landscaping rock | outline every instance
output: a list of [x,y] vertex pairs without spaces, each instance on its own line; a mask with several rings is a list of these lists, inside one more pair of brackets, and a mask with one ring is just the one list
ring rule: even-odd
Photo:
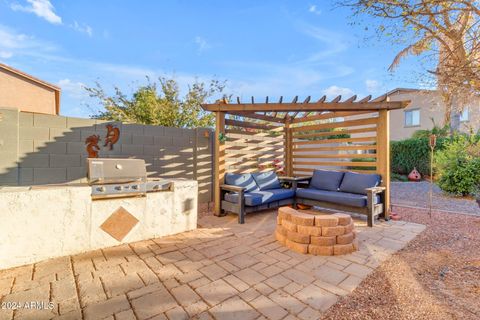
[[336,236],[322,236],[318,237],[314,236],[311,236],[311,244],[321,246],[333,246],[335,243],[336,245]]
[[297,228],[297,232],[303,234],[313,236],[321,236],[322,232],[322,228],[320,227],[312,226],[308,226],[298,225]]
[[327,227],[333,227],[338,225],[338,218],[332,215],[318,215],[316,216],[315,217],[315,224],[316,226]]
[[288,231],[287,234],[287,239],[297,243],[308,244],[310,243],[310,236],[296,232]]
[[289,231],[296,232],[297,230],[297,225],[294,223],[287,220],[282,220],[282,226]]
[[345,233],[346,229],[346,227],[340,226],[336,226],[332,227],[322,227],[322,235],[325,236],[335,236],[342,235]]
[[310,254],[317,255],[326,256],[330,256],[334,254],[334,247],[332,246],[324,246],[314,245],[310,244],[308,247],[308,251]]
[[334,251],[334,255],[342,255],[352,253],[354,250],[353,246],[350,242],[350,244],[338,244],[333,246]]
[[354,239],[354,235],[353,232],[351,232],[346,234],[337,236],[336,239],[337,244],[351,244]]
[[288,239],[286,239],[286,247],[290,249],[300,253],[305,254],[308,252],[308,244],[305,244],[294,242]]
[[290,216],[292,222],[298,225],[309,226],[313,226],[314,224],[314,222],[315,216],[311,214],[299,212],[298,212],[295,214],[292,213]]
[[338,225],[344,226],[349,225],[352,221],[351,216],[347,214],[340,213],[336,213],[331,216],[333,216],[338,218]]

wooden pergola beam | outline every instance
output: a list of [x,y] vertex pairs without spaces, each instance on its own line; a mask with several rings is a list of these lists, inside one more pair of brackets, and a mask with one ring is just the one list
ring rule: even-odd
[[324,113],[306,117],[299,118],[293,120],[293,123],[297,123],[313,121],[330,119],[333,118],[349,116],[365,114],[371,113],[373,111],[355,111],[353,112],[332,112]]
[[407,106],[411,101],[382,101],[380,102],[342,102],[310,103],[255,103],[247,104],[243,103],[239,104],[231,104],[221,103],[203,104],[202,108],[207,111],[220,112],[243,111],[244,112],[260,112],[273,111],[277,112],[316,111],[371,111],[388,110],[401,109]]
[[264,114],[259,114],[251,112],[228,112],[228,114],[234,115],[247,118],[260,120],[277,123],[284,123],[284,120],[285,119],[276,117],[263,115]]
[[250,128],[264,130],[274,130],[278,128],[278,126],[267,125],[258,123],[247,122],[234,120],[228,119],[224,120],[225,125],[240,127]]

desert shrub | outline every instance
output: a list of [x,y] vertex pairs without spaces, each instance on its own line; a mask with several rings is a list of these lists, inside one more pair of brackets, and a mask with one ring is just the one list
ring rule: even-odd
[[445,143],[443,150],[437,153],[436,158],[436,167],[439,175],[438,184],[443,191],[457,195],[472,195],[477,192],[480,185],[480,135],[456,135],[449,141]]
[[[425,137],[423,138],[412,138],[399,141],[391,141],[391,172],[403,175],[408,175],[415,166],[422,175],[430,175],[430,154],[429,139]],[[436,151],[442,150],[443,145],[446,140],[445,138],[439,138],[437,141]]]

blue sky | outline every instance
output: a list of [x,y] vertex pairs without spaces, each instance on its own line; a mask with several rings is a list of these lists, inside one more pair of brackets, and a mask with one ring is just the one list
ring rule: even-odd
[[314,99],[326,94],[330,97],[341,94],[345,97],[355,93],[360,96],[371,94],[375,96],[399,86],[416,86],[409,76],[413,64],[409,60],[393,76],[386,71],[398,48],[384,41],[365,41],[362,28],[349,25],[349,10],[333,8],[334,1],[324,0],[310,1],[290,0],[242,1],[184,0],[172,1],[84,0],[80,1],[38,0],[0,0],[0,61],[62,87],[62,100],[61,111],[63,115],[86,117],[92,113],[87,104],[98,110],[100,106],[86,96],[83,86],[93,86],[97,80],[109,91],[117,84],[125,93],[131,93],[134,87],[146,82],[145,77],[174,76],[183,88],[197,79],[204,81],[214,78],[227,81],[227,92],[246,99],[253,95],[259,100],[268,95],[272,101],[282,94],[287,100],[298,94],[302,100],[309,94]]

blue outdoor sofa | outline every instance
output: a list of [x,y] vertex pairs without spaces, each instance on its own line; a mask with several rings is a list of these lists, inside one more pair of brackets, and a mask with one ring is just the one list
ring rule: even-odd
[[[381,180],[380,174],[366,174],[328,170],[314,170],[313,176],[296,178],[286,177],[277,177],[274,171],[259,173],[236,174],[228,173],[225,177],[225,184],[221,186],[222,196],[222,211],[231,212],[238,214],[239,223],[244,223],[246,213],[287,205],[301,204],[363,214],[367,215],[368,226],[373,226],[374,218],[384,213],[384,187],[379,187]],[[287,189],[282,187],[282,182],[289,182],[292,186]]]

